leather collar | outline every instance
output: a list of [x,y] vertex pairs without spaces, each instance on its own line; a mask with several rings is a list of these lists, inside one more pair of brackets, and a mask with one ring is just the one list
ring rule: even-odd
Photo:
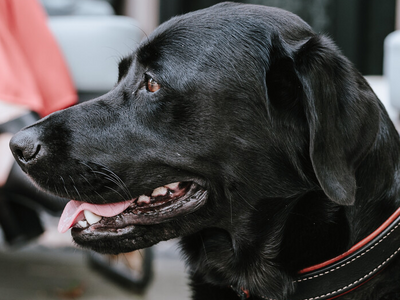
[[[400,251],[400,207],[394,214],[375,231],[370,235],[358,243],[346,252],[338,256],[323,263],[301,270],[298,275],[295,281],[296,285],[296,292],[288,299],[293,300],[325,300],[335,298],[354,290],[369,280],[387,266],[391,261]],[[246,299],[251,297],[250,293],[246,290],[242,288],[237,291],[240,299]],[[279,300],[270,298],[263,296],[258,296],[259,298],[267,300]]]

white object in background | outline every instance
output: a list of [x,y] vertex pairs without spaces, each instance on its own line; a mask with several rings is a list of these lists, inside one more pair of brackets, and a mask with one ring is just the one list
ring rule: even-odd
[[387,80],[389,87],[389,95],[391,104],[398,110],[400,111],[400,30],[393,32],[386,37],[384,44],[384,75]]
[[142,31],[136,21],[130,17],[120,16],[58,16],[49,18],[49,25],[65,57],[75,85],[78,91],[91,92],[105,92],[111,90],[117,81],[118,75],[118,64],[121,59],[134,51],[141,40],[142,36]]
[[389,94],[389,85],[386,77],[382,76],[365,76],[365,78],[373,90],[374,92],[383,104],[388,112],[389,116],[393,122],[397,122],[399,114],[399,113],[396,108],[394,108],[390,101]]

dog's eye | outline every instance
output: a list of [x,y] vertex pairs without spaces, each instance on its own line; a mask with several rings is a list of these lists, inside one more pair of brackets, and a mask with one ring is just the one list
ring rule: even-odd
[[147,80],[147,90],[152,93],[156,92],[157,91],[161,88],[160,84],[156,82],[153,78],[149,77]]

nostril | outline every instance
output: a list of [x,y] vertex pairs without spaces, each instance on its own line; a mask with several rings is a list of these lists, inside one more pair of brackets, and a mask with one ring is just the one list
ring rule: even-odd
[[16,157],[20,160],[25,162],[25,158],[22,150],[18,149],[17,148],[14,152]]
[[32,147],[22,148],[24,149],[15,149],[14,152],[16,156],[21,162],[26,163],[27,163],[36,157],[39,152],[40,152],[41,146],[42,145],[38,144],[36,145],[32,145]]
[[10,147],[13,154],[15,158],[21,167],[26,167],[32,164],[39,155],[42,149],[41,144],[36,135],[34,131],[29,129],[27,129],[18,133],[11,139],[10,143]]

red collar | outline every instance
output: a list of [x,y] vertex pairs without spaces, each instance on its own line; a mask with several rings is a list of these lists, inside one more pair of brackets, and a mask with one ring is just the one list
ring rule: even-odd
[[[400,251],[400,207],[395,213],[376,230],[371,234],[344,253],[334,258],[322,263],[300,270],[295,281],[296,287],[296,293],[290,297],[290,300],[326,300],[336,298],[352,291],[364,284],[387,266],[391,261]],[[244,289],[240,289],[238,293],[241,299],[246,299],[250,297],[250,293]],[[262,296],[257,297],[268,300],[278,300]]]

